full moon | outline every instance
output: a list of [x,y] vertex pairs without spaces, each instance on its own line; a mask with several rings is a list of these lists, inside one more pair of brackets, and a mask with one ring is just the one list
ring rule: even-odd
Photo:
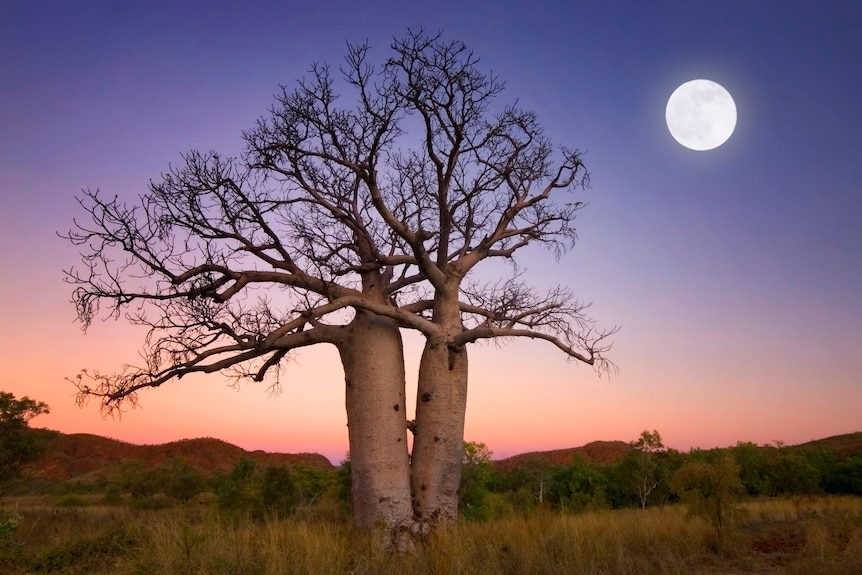
[[693,150],[702,151],[714,149],[727,141],[735,129],[737,118],[736,106],[729,92],[716,82],[704,79],[697,79],[682,84],[671,95],[666,106],[666,122],[671,135],[682,145]]

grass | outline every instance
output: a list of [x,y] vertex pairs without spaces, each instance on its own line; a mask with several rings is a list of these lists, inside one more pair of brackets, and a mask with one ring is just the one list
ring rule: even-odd
[[862,573],[862,498],[834,497],[806,501],[798,507],[786,500],[763,500],[747,503],[745,514],[720,541],[711,526],[697,519],[685,519],[685,508],[674,506],[663,509],[604,511],[573,515],[540,513],[526,517],[517,516],[483,523],[462,523],[441,529],[413,551],[398,557],[389,556],[376,545],[373,534],[358,531],[347,523],[331,519],[331,513],[303,514],[287,520],[260,522],[222,517],[213,507],[195,504],[158,509],[135,509],[128,505],[106,505],[98,497],[87,501],[85,506],[61,506],[56,498],[29,497],[0,502],[0,508],[22,517],[14,534],[14,544],[0,540],[0,573],[207,575],[374,574],[496,575],[501,574],[722,574],[738,573],[802,575],[813,573],[826,575]]

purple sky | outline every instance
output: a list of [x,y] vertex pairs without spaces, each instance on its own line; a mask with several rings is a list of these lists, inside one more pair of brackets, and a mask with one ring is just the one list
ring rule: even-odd
[[[372,2],[124,2],[6,0],[0,10],[0,262],[5,276],[0,285],[0,389],[48,401],[54,413],[36,421],[64,431],[88,431],[146,443],[206,434],[257,449],[322,451],[335,460],[347,449],[340,372],[320,369],[321,389],[290,387],[272,399],[261,389],[226,390],[217,376],[201,383],[207,396],[167,387],[142,395],[143,410],[111,423],[102,421],[95,406],[75,408],[68,378],[84,367],[111,370],[136,359],[141,336],[117,323],[97,324],[82,337],[61,271],[77,262],[76,250],[56,237],[79,213],[73,197],[86,187],[132,199],[190,148],[234,154],[241,150],[241,132],[264,114],[280,84],[292,85],[315,60],[339,65],[347,42],[370,41],[377,59],[385,58],[391,38],[419,26],[466,42],[509,86],[502,99],[536,111],[553,140],[586,150],[593,188],[585,194],[578,246],[558,262],[544,253],[531,254],[528,275],[539,285],[565,283],[594,304],[593,313],[604,326],[622,325],[612,358],[623,370],[609,382],[533,343],[478,347],[472,357],[467,439],[486,442],[499,457],[526,450],[573,446],[595,439],[634,439],[644,428],[659,428],[669,445],[682,448],[782,439],[790,443],[862,429],[862,76],[862,2],[757,1],[689,2]],[[687,150],[671,139],[663,119],[666,100],[677,86],[696,77],[718,81],[734,96],[738,111],[737,129],[726,144],[706,153]],[[294,369],[301,383],[335,356],[311,354]]]

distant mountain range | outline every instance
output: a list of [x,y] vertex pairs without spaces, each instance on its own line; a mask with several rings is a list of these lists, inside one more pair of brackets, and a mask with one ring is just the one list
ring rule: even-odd
[[[108,475],[125,460],[142,460],[145,465],[155,467],[179,458],[191,466],[208,473],[229,471],[243,455],[262,465],[292,465],[299,462],[324,470],[333,469],[331,462],[325,456],[315,453],[282,454],[259,451],[248,451],[227,442],[212,438],[187,439],[159,445],[138,445],[90,434],[67,434],[46,430],[33,430],[34,433],[44,434],[47,447],[43,457],[24,468],[24,474],[35,477],[63,481],[73,480],[89,482]],[[555,465],[567,465],[576,453],[589,462],[611,463],[624,455],[631,447],[626,441],[595,441],[580,447],[525,453],[495,461],[495,465],[502,470],[511,470],[533,462],[539,462]],[[798,445],[793,448],[812,448],[832,450],[839,455],[862,454],[862,431],[817,440]]]

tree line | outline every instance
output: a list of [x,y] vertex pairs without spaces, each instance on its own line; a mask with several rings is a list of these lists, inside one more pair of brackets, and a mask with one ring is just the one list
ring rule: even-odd
[[530,512],[542,507],[565,512],[633,507],[661,506],[683,501],[696,507],[709,504],[711,499],[728,498],[728,503],[746,498],[780,496],[789,497],[799,506],[807,497],[819,494],[843,494],[862,495],[862,455],[840,455],[831,449],[792,447],[780,443],[760,446],[750,442],[741,442],[730,448],[693,449],[686,453],[665,447],[658,431],[644,431],[623,456],[611,463],[591,462],[576,454],[567,465],[556,465],[536,459],[507,472],[493,465],[490,452],[481,444],[471,444],[465,451],[465,467],[462,473],[460,503],[464,517],[482,519],[514,512]]
[[[535,459],[507,471],[494,464],[491,452],[484,443],[463,442],[457,511],[466,521],[479,521],[546,510],[564,513],[576,513],[590,510],[661,506],[683,502],[692,514],[707,517],[721,535],[727,521],[738,512],[737,504],[745,498],[782,496],[791,499],[799,510],[805,499],[818,494],[845,494],[862,496],[862,454],[839,455],[835,450],[819,447],[792,447],[779,442],[762,446],[746,441],[729,448],[693,449],[686,453],[665,446],[658,430],[644,431],[621,457],[610,463],[591,462],[576,454],[565,466]],[[104,504],[128,503],[140,509],[179,503],[212,502],[227,516],[246,516],[256,519],[291,516],[299,509],[312,510],[325,500],[334,505],[338,515],[346,517],[353,514],[352,464],[349,457],[336,470],[322,470],[301,462],[288,466],[262,466],[243,456],[228,473],[206,473],[177,458],[159,466],[148,466],[141,460],[127,460],[92,484],[73,483],[52,487],[62,493],[61,505],[84,505],[78,494],[102,492]],[[37,458],[47,447],[46,431],[28,429],[29,420],[48,411],[48,405],[25,397],[18,399],[11,393],[0,392],[0,486],[12,484],[23,464]],[[24,481],[24,491],[47,488],[32,481],[29,490]]]

